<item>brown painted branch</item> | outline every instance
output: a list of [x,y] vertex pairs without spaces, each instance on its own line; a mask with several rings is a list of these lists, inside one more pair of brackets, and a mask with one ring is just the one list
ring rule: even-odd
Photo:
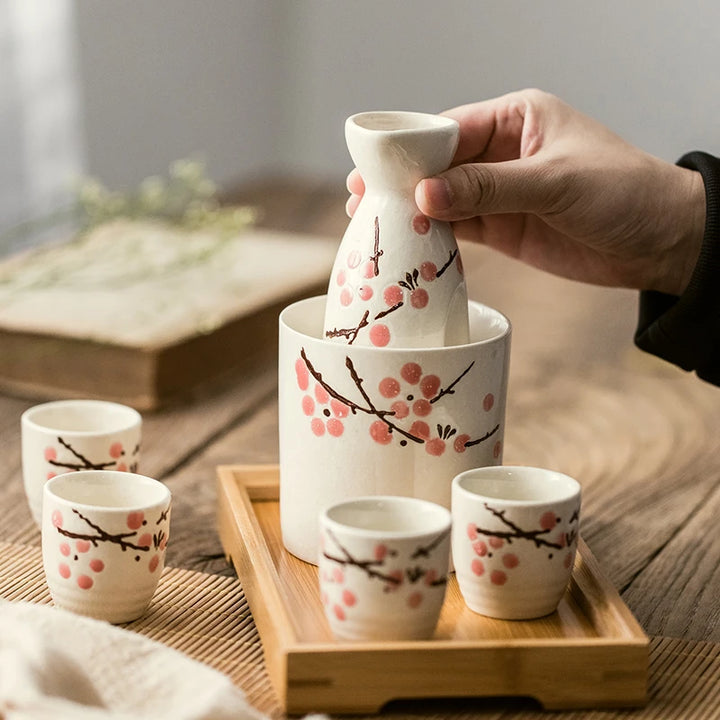
[[404,305],[403,301],[401,301],[386,310],[379,312],[374,318],[374,320],[378,320],[383,318],[389,315],[397,310]]
[[373,253],[370,258],[374,266],[374,275],[376,278],[379,274],[379,257],[384,254],[384,251],[379,249],[380,238],[379,219],[376,215],[374,222],[374,248]]
[[447,262],[438,270],[436,274],[436,279],[442,276],[450,266],[458,253],[457,249],[450,252],[449,258]]
[[64,441],[62,437],[58,436],[57,439],[59,443],[73,454],[77,458],[81,461],[82,465],[68,464],[62,464],[55,461],[49,461],[51,464],[72,469],[102,469],[115,464],[115,461],[104,463],[94,463],[77,451],[68,443]]
[[498,424],[490,431],[483,436],[474,440],[470,440],[464,443],[464,447],[470,447],[479,444],[485,441],[494,435],[499,429],[500,425]]
[[333,556],[326,551],[322,552],[324,557],[343,566],[351,565],[357,567],[364,572],[371,578],[377,578],[389,583],[398,584],[402,581],[394,576],[386,575],[374,569],[374,566],[383,566],[385,560],[358,560],[352,556],[348,550],[344,547],[330,530],[326,529],[328,535],[340,550],[344,556],[344,558]]
[[454,394],[454,388],[458,383],[471,369],[474,365],[474,360],[447,388],[443,389],[441,388],[438,394],[429,401],[432,404],[436,402],[446,395],[450,394]]
[[329,338],[338,337],[344,337],[349,338],[348,343],[350,346],[357,337],[360,330],[368,325],[369,310],[366,310],[361,319],[357,327],[340,329],[336,328],[325,332],[325,336]]
[[94,535],[72,532],[57,526],[58,533],[68,538],[89,541],[97,548],[98,542],[110,542],[119,545],[123,551],[130,549],[146,552],[150,549],[148,546],[140,546],[127,541],[126,538],[133,537],[137,535],[136,531],[125,533],[112,534],[108,533],[84,516],[77,509],[72,510],[76,514],[94,530],[98,535]]
[[421,557],[429,557],[430,552],[436,548],[444,539],[449,534],[450,530],[448,530],[440,534],[427,545],[425,546],[420,546],[410,555],[411,559],[415,559]]
[[510,528],[510,532],[504,532],[487,530],[476,526],[477,531],[484,535],[506,539],[510,541],[514,539],[525,539],[534,542],[537,548],[543,546],[555,549],[562,549],[564,545],[546,540],[539,536],[548,534],[552,529],[544,529],[528,531],[522,529],[514,523],[505,517],[505,511],[492,508],[488,503],[484,503],[484,507],[496,517],[505,525]]

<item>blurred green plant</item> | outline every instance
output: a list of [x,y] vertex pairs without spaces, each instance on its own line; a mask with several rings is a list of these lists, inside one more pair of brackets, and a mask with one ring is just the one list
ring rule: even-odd
[[168,177],[151,176],[142,181],[137,189],[126,193],[109,190],[95,178],[86,178],[78,184],[78,200],[81,226],[85,231],[118,218],[133,219],[153,219],[182,227],[188,230],[206,230],[225,237],[232,236],[257,220],[257,210],[247,206],[222,206],[217,199],[218,188],[207,176],[204,164],[198,160],[182,159],[174,162],[170,167]]

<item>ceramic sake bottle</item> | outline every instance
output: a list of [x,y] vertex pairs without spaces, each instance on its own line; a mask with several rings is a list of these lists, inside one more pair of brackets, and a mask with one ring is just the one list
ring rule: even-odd
[[418,181],[448,169],[458,143],[458,126],[455,120],[435,115],[410,112],[368,112],[350,116],[345,125],[346,141],[350,154],[365,181],[366,191],[342,239],[329,283],[323,332],[326,339],[340,343],[378,347],[439,347],[468,343],[468,298],[457,244],[450,225],[427,217],[420,212],[414,201],[414,190]]

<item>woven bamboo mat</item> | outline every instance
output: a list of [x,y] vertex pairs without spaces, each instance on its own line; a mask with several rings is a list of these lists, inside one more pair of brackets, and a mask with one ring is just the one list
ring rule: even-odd
[[[260,710],[274,717],[280,716],[278,702],[264,666],[260,640],[238,579],[166,567],[150,608],[142,618],[125,626],[131,630],[161,642],[228,675],[246,694],[248,701]],[[720,720],[720,644],[656,637],[652,639],[648,706],[632,711],[576,711],[565,713],[549,713],[536,710],[530,703],[520,700],[475,701],[435,700],[391,703],[382,716],[396,720],[415,718],[442,718],[496,720],[546,720],[550,717],[566,720],[605,720],[616,717],[637,720]],[[51,599],[44,580],[40,548],[0,542],[0,598],[50,605]]]

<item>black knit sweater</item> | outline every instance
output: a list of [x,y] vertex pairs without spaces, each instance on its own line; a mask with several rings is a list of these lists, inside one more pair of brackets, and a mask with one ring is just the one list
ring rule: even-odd
[[697,263],[685,292],[679,297],[652,291],[641,292],[638,324],[634,341],[639,348],[671,362],[686,370],[694,370],[700,378],[720,386],[720,159],[701,152],[692,152],[682,157],[677,165],[701,172],[705,187],[707,212],[703,243]]

